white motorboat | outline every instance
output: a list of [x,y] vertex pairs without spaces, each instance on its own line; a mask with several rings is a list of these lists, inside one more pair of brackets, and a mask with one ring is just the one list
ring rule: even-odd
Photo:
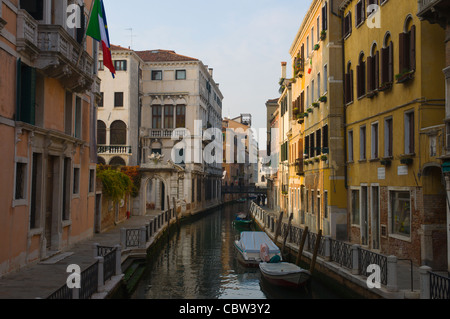
[[268,249],[267,253],[269,258],[270,259],[279,256],[278,260],[281,260],[281,251],[269,237],[265,232],[255,232],[250,231],[246,232],[242,232],[239,240],[235,240],[235,246],[239,253],[237,254],[239,262],[248,267],[258,267],[262,260],[260,255],[261,247],[267,245]]

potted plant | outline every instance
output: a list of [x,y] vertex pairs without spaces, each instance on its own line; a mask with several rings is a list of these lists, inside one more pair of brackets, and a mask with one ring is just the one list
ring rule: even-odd
[[327,102],[327,97],[328,96],[324,95],[320,97],[319,100],[319,101],[324,103]]
[[315,51],[319,50],[320,46],[321,45],[317,44],[313,46],[315,47],[313,48]]
[[366,95],[368,98],[372,98],[377,95],[377,91],[376,90],[372,90],[372,91],[366,93]]
[[392,82],[383,82],[379,88],[378,87],[378,91],[384,91],[389,89],[392,88]]
[[309,115],[308,111],[307,113],[306,111],[303,115],[305,116],[303,117],[308,117]]
[[313,111],[313,109],[312,108],[308,108],[307,111],[308,113],[312,113]]
[[320,34],[320,40],[324,41],[326,38],[326,30],[322,30]]
[[397,80],[397,83],[404,83],[414,78],[413,77],[414,70],[409,70],[405,69],[406,70],[402,70],[404,71],[400,73],[395,75],[395,79]]
[[299,108],[297,107],[296,106],[293,110],[294,115],[295,114],[298,114]]
[[412,164],[413,163],[413,159],[411,158],[403,158],[400,160],[401,164],[408,165]]
[[322,155],[320,159],[322,160],[320,161],[327,161],[328,159],[327,155]]
[[381,165],[385,166],[389,166],[391,164],[391,160],[387,158],[383,158],[380,162]]

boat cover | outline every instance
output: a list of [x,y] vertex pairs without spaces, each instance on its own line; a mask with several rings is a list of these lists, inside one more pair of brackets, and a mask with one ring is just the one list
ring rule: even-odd
[[279,263],[260,263],[260,268],[264,273],[275,276],[280,275],[292,274],[302,272],[310,273],[308,271],[303,269],[292,263],[281,262]]
[[253,253],[259,253],[261,248],[261,244],[266,244],[269,248],[269,254],[276,254],[281,253],[279,249],[273,242],[265,232],[242,232],[240,238],[240,243],[241,247],[244,252]]

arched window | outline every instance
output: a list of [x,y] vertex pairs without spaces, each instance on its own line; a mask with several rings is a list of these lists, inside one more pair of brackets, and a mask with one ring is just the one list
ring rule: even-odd
[[366,91],[366,76],[365,72],[366,68],[366,64],[364,54],[365,53],[361,52],[358,61],[360,62],[359,63],[356,68],[357,76],[357,97],[359,98],[365,95]]
[[347,104],[353,101],[353,71],[351,68],[351,62],[349,61],[347,65],[347,69],[345,75],[345,100],[346,104]]
[[106,162],[104,158],[99,156],[97,159],[97,164],[101,164],[106,165]]
[[120,157],[116,156],[117,157],[112,158],[109,164],[109,165],[118,166],[125,166],[126,164],[124,159]]
[[413,23],[413,19],[411,15],[407,15],[409,16],[405,20],[404,27],[404,31],[399,34],[399,74],[396,75],[397,80],[405,74],[414,72],[416,67],[416,28]]
[[367,57],[367,89],[368,93],[373,93],[369,95],[369,97],[373,96],[375,91],[378,89],[379,83],[379,54],[377,46],[378,45],[374,42],[371,49],[371,55]]
[[388,31],[385,35],[383,43],[383,47],[381,50],[381,68],[380,66],[381,79],[380,90],[385,90],[392,87],[392,83],[394,78],[393,67],[393,61],[394,57],[393,50],[393,44],[391,35]]
[[127,141],[127,129],[126,125],[123,121],[117,120],[119,121],[115,121],[111,124],[110,133],[110,145],[126,145]]
[[106,145],[106,125],[103,121],[99,120],[97,122],[97,144],[100,145]]

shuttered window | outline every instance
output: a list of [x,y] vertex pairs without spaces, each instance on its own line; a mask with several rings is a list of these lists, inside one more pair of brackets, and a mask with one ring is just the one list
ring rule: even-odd
[[381,49],[381,66],[380,70],[381,76],[381,86],[387,83],[392,83],[394,78],[393,71],[393,44],[391,41],[388,46],[384,48]]
[[355,21],[356,27],[360,25],[365,19],[365,0],[360,0],[356,5]]
[[399,69],[400,73],[410,71],[414,71],[416,67],[416,29],[414,25],[410,28],[410,31],[401,33],[399,35]]
[[357,94],[358,98],[359,98],[365,95],[366,91],[366,78],[365,73],[366,67],[366,63],[363,59],[363,54],[360,58],[360,61],[356,68],[357,72]]
[[344,31],[343,29],[344,38],[350,35],[352,31],[351,13],[350,11],[344,18]]
[[345,100],[346,104],[353,102],[353,70],[348,70],[348,73],[345,74]]
[[35,125],[36,99],[36,69],[22,63],[20,58],[17,62],[17,99],[16,120]]
[[367,90],[368,92],[375,91],[379,86],[379,53],[378,51],[373,55],[375,56],[369,56],[367,59]]
[[327,2],[325,2],[322,8],[322,30],[327,30],[328,22],[328,7]]

